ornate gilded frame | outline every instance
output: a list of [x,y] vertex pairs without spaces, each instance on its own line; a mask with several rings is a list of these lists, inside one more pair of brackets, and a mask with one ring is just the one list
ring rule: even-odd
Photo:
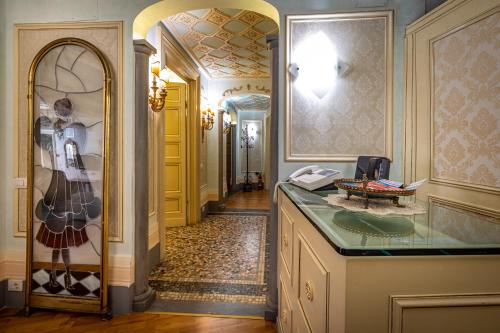
[[365,20],[381,18],[385,18],[385,63],[386,67],[385,74],[385,98],[386,104],[385,111],[384,134],[384,155],[391,159],[393,158],[393,55],[394,51],[393,46],[394,25],[393,20],[393,11],[389,10],[379,11],[324,14],[290,15],[286,15],[286,40],[285,63],[287,67],[285,70],[286,104],[285,109],[285,161],[309,161],[332,162],[355,162],[358,156],[350,155],[308,154],[298,154],[292,152],[291,141],[292,134],[291,127],[291,121],[293,114],[293,109],[291,87],[291,79],[288,70],[288,65],[290,64],[292,47],[291,38],[292,37],[291,28],[292,24],[296,22],[320,22],[326,20],[332,20],[339,21],[348,20],[352,21],[357,20]]
[[[94,313],[98,313],[109,318],[111,314],[108,304],[108,222],[109,200],[109,152],[110,146],[109,139],[110,125],[111,85],[112,73],[110,65],[102,52],[92,44],[82,39],[76,38],[62,38],[53,41],[42,48],[37,54],[31,64],[29,72],[28,95],[28,161],[27,216],[26,273],[25,312],[29,314],[31,308],[43,308]],[[33,229],[33,193],[34,169],[33,165],[34,139],[33,129],[34,125],[34,95],[35,75],[38,65],[47,53],[55,48],[65,45],[74,45],[82,47],[94,54],[102,65],[103,79],[103,133],[104,143],[102,147],[102,155],[104,159],[103,168],[101,227],[101,250],[99,271],[100,275],[100,297],[93,299],[87,297],[69,296],[54,294],[43,295],[39,294],[32,294]]]

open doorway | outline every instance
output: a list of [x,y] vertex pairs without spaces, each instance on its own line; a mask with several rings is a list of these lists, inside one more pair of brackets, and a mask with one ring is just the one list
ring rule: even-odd
[[[154,27],[162,61],[187,83],[172,83],[168,85],[167,105],[164,113],[161,163],[163,184],[158,192],[161,203],[158,223],[161,254],[161,262],[152,270],[148,282],[156,291],[157,299],[150,310],[167,312],[210,313],[264,317],[264,313],[268,310],[267,301],[270,261],[269,195],[266,170],[269,166],[270,97],[271,87],[270,52],[267,47],[266,35],[278,33],[278,25],[265,15],[243,9],[225,8],[209,8],[183,12],[164,18]],[[252,148],[242,145],[243,127],[252,137]],[[237,198],[245,184],[252,187],[242,199]],[[194,93],[198,98],[198,104],[193,108],[191,97]],[[251,206],[242,204],[251,201],[260,202]],[[199,197],[199,203],[193,203],[192,197]],[[191,186],[197,178],[198,188]],[[200,166],[193,172],[192,166]],[[198,127],[193,132],[193,123]]]
[[270,96],[262,94],[249,94],[245,93],[227,98],[220,104],[231,123],[231,136],[226,136],[225,141],[230,141],[231,145],[225,144],[223,153],[226,158],[224,162],[226,177],[230,177],[229,185],[223,195],[225,211],[246,212],[259,211],[268,212],[270,208],[268,188],[269,184],[270,139]]
[[181,79],[176,82],[170,81],[167,85],[167,95],[164,113],[163,160],[162,171],[163,175],[163,213],[164,225],[167,227],[186,226],[188,221],[187,210],[187,175],[188,171],[187,158],[187,116],[187,100],[188,88],[186,83]]

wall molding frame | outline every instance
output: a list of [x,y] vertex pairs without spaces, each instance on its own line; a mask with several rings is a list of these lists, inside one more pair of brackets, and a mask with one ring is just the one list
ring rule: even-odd
[[456,307],[462,307],[466,306],[471,307],[500,306],[500,294],[445,294],[441,295],[425,295],[391,296],[389,303],[389,333],[404,333],[403,328],[404,310],[419,308],[433,308]]
[[429,203],[433,202],[447,206],[453,207],[465,211],[473,213],[482,215],[500,220],[500,211],[477,205],[475,205],[464,202],[453,200],[448,199],[440,196],[434,195],[429,195],[428,198]]
[[500,0],[484,1],[462,0],[448,0],[434,10],[406,27],[404,58],[405,77],[404,126],[404,145],[403,149],[404,163],[404,182],[408,183],[425,178],[430,179],[417,193],[417,198],[423,200],[431,200],[468,211],[497,218],[500,212],[498,204],[500,188],[465,182],[459,180],[437,178],[433,171],[435,149],[434,144],[435,114],[434,101],[434,68],[435,60],[434,43],[474,24],[500,11]]
[[[285,62],[287,66],[291,63],[292,42],[291,29],[292,22],[312,22],[324,20],[356,20],[385,19],[385,70],[384,75],[385,80],[384,141],[384,155],[391,159],[393,158],[393,102],[393,92],[394,38],[394,26],[393,11],[389,10],[383,11],[373,11],[345,13],[325,14],[286,15],[286,39],[287,45],[285,57]],[[293,115],[292,90],[292,81],[287,69],[285,72],[286,101],[285,110],[285,129],[284,133],[285,149],[285,161],[308,161],[331,162],[356,162],[358,155],[338,154],[330,154],[313,152],[305,154],[292,151],[292,119]]]
[[[431,162],[429,166],[430,181],[431,183],[448,185],[470,190],[489,193],[500,194],[500,187],[494,187],[446,179],[436,177],[434,170],[434,147],[435,131],[434,127],[435,119],[435,105],[434,94],[430,93],[431,102],[430,109],[431,126],[430,135],[430,158]],[[490,16],[500,11],[500,7],[496,7],[478,16],[472,18],[463,23],[463,24],[440,35],[435,37],[430,40],[430,52],[431,86],[430,88],[431,92],[435,91],[435,76],[434,72],[435,64],[434,65],[435,53],[434,44],[439,41],[451,35],[469,27]]]
[[[49,23],[31,23],[15,24],[13,31],[13,65],[13,133],[14,137],[13,144],[13,178],[25,178],[27,174],[27,169],[22,167],[27,155],[26,147],[22,146],[23,138],[27,138],[27,130],[24,118],[19,115],[24,107],[18,102],[25,96],[20,96],[20,83],[25,80],[27,90],[28,80],[27,75],[24,79],[20,77],[19,59],[20,55],[20,32],[25,31],[52,31],[56,34],[62,31],[68,31],[68,36],[80,37],[74,30],[117,29],[117,63],[112,63],[114,78],[116,82],[116,96],[113,100],[116,105],[112,105],[111,112],[116,112],[116,131],[115,146],[117,150],[115,164],[112,168],[113,172],[117,172],[116,188],[117,186],[114,220],[116,231],[110,230],[108,240],[114,242],[123,242],[123,146],[122,142],[123,130],[123,21],[110,21],[105,22]],[[26,219],[25,212],[27,211],[26,202],[27,189],[13,189],[13,237],[26,237],[26,230],[22,226],[22,221]]]

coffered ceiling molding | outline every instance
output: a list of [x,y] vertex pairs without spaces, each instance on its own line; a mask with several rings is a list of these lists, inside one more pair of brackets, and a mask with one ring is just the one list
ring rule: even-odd
[[179,13],[162,20],[164,24],[200,67],[212,78],[266,78],[270,76],[269,59],[265,36],[278,32],[278,26],[273,20],[261,14],[252,11],[228,8],[213,8],[211,9],[203,9]]
[[133,24],[133,39],[144,39],[149,29],[158,22],[165,18],[179,13],[188,11],[197,12],[203,12],[198,8],[226,8],[226,11],[233,11],[237,12],[241,10],[235,8],[244,9],[258,13],[273,20],[278,27],[280,22],[279,13],[276,7],[264,0],[192,0],[188,1],[170,0],[161,0],[143,9],[135,18]]
[[238,112],[243,111],[267,111],[270,107],[270,97],[263,95],[250,94],[248,95],[244,95],[234,96],[229,98],[224,101],[223,106],[226,110]]

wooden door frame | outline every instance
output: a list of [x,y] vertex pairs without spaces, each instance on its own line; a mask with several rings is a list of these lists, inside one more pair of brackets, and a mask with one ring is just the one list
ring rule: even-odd
[[[200,144],[200,113],[199,109],[200,101],[200,75],[196,65],[178,43],[168,30],[164,27],[162,23],[158,23],[157,29],[158,43],[158,51],[161,61],[162,66],[167,66],[183,79],[187,84],[186,99],[188,108],[188,112],[186,122],[186,155],[187,159],[186,182],[187,196],[186,211],[186,220],[188,225],[200,222],[200,195],[199,174]],[[158,221],[160,223],[160,241],[161,249],[164,249],[165,235],[165,231],[163,225],[163,200],[160,201]],[[160,174],[160,188],[163,188],[163,173]],[[161,251],[160,258],[163,259],[164,251]]]

